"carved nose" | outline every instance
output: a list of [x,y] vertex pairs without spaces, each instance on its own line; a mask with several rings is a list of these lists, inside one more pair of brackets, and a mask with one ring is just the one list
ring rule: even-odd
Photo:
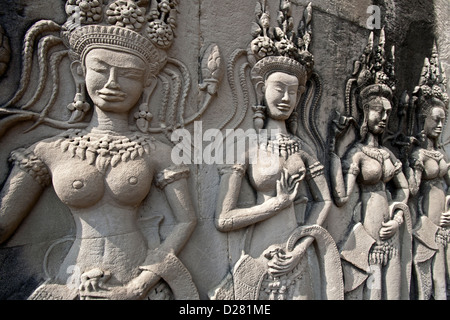
[[106,88],[113,89],[120,89],[120,87],[118,83],[117,82],[117,73],[113,67],[110,72],[110,75],[108,81],[105,86]]
[[106,88],[113,89],[120,89],[120,87],[114,79],[110,79],[105,86]]
[[283,102],[290,102],[290,98],[289,93],[290,92],[286,91],[285,92],[282,99]]

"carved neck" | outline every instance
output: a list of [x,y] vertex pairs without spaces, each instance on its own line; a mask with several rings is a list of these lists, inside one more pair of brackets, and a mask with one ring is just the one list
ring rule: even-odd
[[365,139],[365,145],[369,146],[370,147],[376,147],[376,148],[380,147],[379,142],[379,136],[374,134],[370,132],[368,132]]
[[123,113],[110,112],[106,112],[96,107],[93,114],[90,124],[88,128],[87,127],[88,131],[118,135],[130,133],[128,114],[127,112]]
[[437,150],[438,148],[438,139],[436,138],[432,139],[434,138],[425,137],[423,143],[422,147],[425,149],[430,150]]
[[288,132],[286,126],[286,124],[284,120],[276,120],[269,117],[265,128],[268,132],[269,138],[273,139],[277,137],[277,133],[286,134],[287,136]]

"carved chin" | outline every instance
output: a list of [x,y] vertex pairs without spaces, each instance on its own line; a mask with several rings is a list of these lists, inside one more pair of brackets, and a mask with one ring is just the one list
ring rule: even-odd
[[369,130],[372,134],[377,135],[383,134],[385,131],[385,127],[375,126],[375,127]]
[[427,137],[430,139],[435,139],[439,138],[442,132],[443,131],[434,130],[432,131],[427,133]]
[[285,121],[289,119],[289,118],[292,113],[291,111],[285,111],[277,110],[273,111],[269,109],[268,112],[268,117],[272,118],[270,119],[281,121]]

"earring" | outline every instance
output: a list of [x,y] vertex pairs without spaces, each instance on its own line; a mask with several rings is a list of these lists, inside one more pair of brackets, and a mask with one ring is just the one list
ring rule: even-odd
[[265,120],[265,113],[266,107],[262,105],[256,105],[258,106],[253,106],[252,108],[255,114],[254,114],[253,118],[254,124],[254,128],[255,128],[257,132],[261,130],[263,128]]
[[144,133],[147,133],[151,122],[153,118],[153,116],[148,110],[148,105],[144,103],[142,103],[139,108],[139,111],[135,113],[136,124],[139,130]]
[[85,114],[89,111],[91,107],[89,103],[86,100],[84,89],[84,85],[77,88],[77,92],[74,98],[74,101],[67,106],[67,107],[71,112],[72,110],[72,114],[68,122],[71,123],[75,123],[79,122],[84,119]]
[[152,113],[150,113],[149,108],[149,100],[154,88],[155,87],[149,87],[145,89],[144,90],[142,98],[142,102],[139,107],[139,111],[135,113],[136,124],[139,130],[144,133],[147,133],[149,129],[151,121],[152,121],[153,117]]

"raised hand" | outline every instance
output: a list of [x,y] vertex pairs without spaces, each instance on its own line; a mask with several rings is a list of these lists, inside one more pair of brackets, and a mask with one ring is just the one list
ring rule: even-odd
[[289,175],[288,170],[284,168],[281,174],[280,180],[277,181],[276,188],[277,193],[276,197],[279,202],[281,207],[284,208],[291,204],[295,199],[297,195],[300,182],[304,177],[300,174]]

